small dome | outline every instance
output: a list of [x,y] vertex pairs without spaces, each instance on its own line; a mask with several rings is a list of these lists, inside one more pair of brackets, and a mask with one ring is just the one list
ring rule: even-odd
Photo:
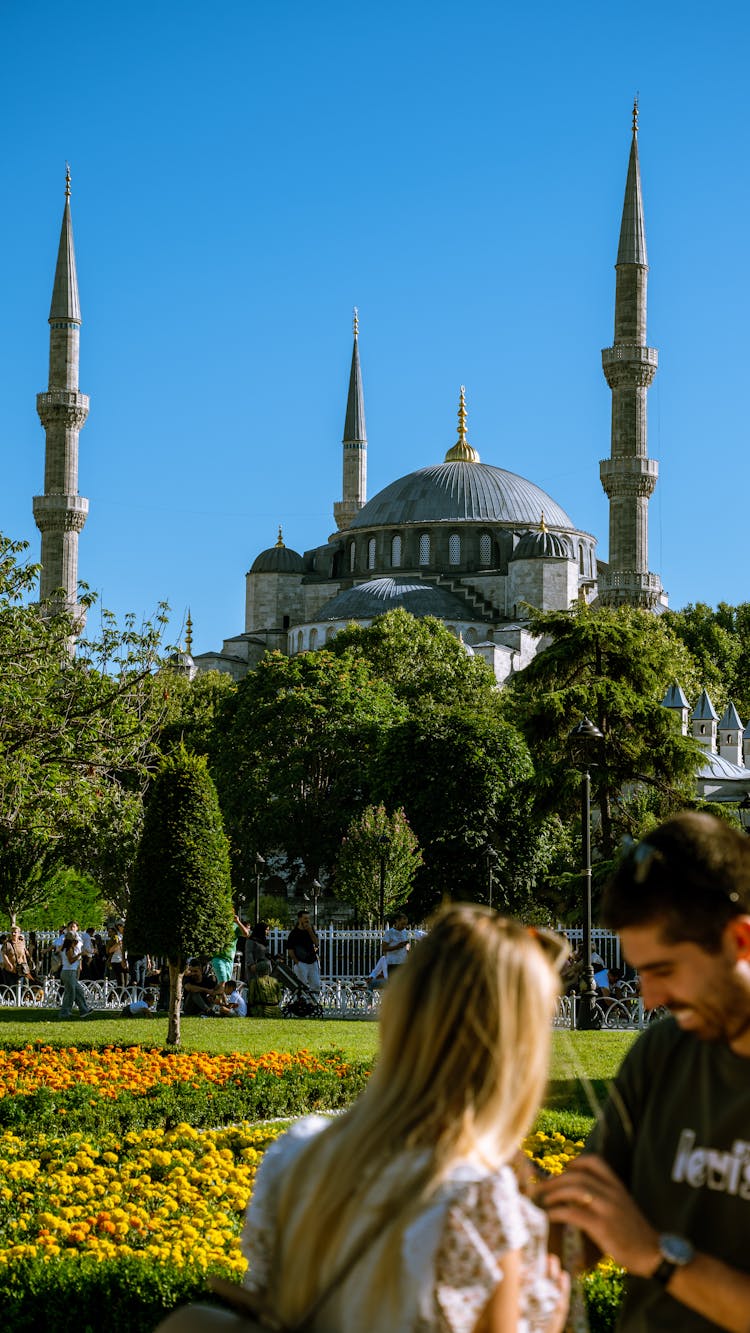
[[166,664],[169,669],[188,675],[191,679],[196,673],[196,669],[195,662],[191,654],[183,649],[178,649],[170,654],[166,660]]
[[539,530],[527,532],[520,539],[511,559],[515,560],[528,559],[560,559],[569,560],[574,559],[570,542],[566,536],[543,528]]
[[250,573],[301,573],[305,570],[302,556],[292,549],[278,544],[261,552],[255,559],[251,567]]
[[441,619],[465,622],[476,620],[476,616],[459,597],[448,591],[425,581],[384,577],[359,584],[339,593],[321,608],[316,619],[322,621],[370,619],[382,615],[387,611],[400,607],[418,617],[431,615]]

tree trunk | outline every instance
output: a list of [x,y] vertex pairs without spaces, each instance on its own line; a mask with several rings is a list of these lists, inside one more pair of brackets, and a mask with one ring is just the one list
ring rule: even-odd
[[176,960],[169,959],[170,987],[169,1012],[167,1044],[171,1046],[180,1047],[180,1025],[183,984],[183,972],[182,959]]

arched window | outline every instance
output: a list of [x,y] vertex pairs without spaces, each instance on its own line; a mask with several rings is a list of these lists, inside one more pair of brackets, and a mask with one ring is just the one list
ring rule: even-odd
[[490,533],[486,532],[481,532],[479,540],[479,557],[480,565],[489,566],[492,564],[492,539]]
[[334,626],[329,626],[326,631],[325,642],[328,643],[333,638],[335,631]]
[[368,540],[367,555],[367,568],[372,571],[375,568],[376,556],[376,539],[373,537]]
[[461,544],[460,535],[455,532],[450,534],[449,539],[449,565],[454,566],[459,566],[461,559]]
[[469,627],[465,636],[465,640],[468,645],[472,645],[476,644],[478,640],[477,631],[473,627]]
[[318,632],[316,628],[312,628],[310,632],[309,639],[309,647],[311,651],[317,647]]
[[585,574],[585,550],[582,544],[579,548],[579,570],[582,575]]
[[297,638],[297,651],[301,652],[303,648],[303,644],[304,640],[302,631],[299,631]]
[[401,563],[402,541],[400,534],[396,534],[392,537],[391,544],[391,566],[395,568],[400,567]]
[[355,569],[356,557],[356,543],[351,540],[349,547],[349,568],[352,573]]
[[427,566],[430,562],[430,537],[428,533],[421,533],[419,539],[419,562],[420,566]]

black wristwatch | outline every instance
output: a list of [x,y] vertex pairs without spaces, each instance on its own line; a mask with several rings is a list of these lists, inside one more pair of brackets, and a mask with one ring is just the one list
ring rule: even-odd
[[658,1247],[662,1257],[661,1262],[653,1274],[653,1279],[665,1288],[676,1269],[686,1267],[693,1259],[696,1251],[690,1241],[683,1237],[671,1234],[661,1234],[658,1238]]

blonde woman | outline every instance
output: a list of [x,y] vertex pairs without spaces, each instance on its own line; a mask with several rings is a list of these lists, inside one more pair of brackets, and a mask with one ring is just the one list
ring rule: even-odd
[[[348,1112],[332,1121],[307,1116],[268,1149],[258,1173],[242,1242],[250,1264],[244,1286],[286,1328],[321,1333],[562,1333],[568,1308],[568,1279],[547,1253],[547,1220],[520,1192],[511,1163],[539,1105],[547,1079],[551,1019],[557,993],[563,948],[477,905],[443,908],[383,994],[380,1057],[365,1092]],[[163,1333],[248,1328],[241,1315],[197,1307],[170,1316]]]

